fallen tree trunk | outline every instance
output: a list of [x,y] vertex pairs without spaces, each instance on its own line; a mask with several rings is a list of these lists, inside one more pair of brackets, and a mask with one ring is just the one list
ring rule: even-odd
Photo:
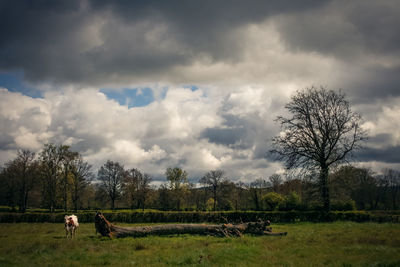
[[105,217],[98,211],[95,216],[95,227],[97,232],[104,236],[120,238],[123,237],[141,237],[149,235],[161,235],[184,234],[188,234],[205,235],[225,237],[241,236],[246,233],[258,235],[271,235],[278,236],[287,235],[287,232],[274,233],[269,225],[270,225],[270,221],[247,222],[249,223],[233,224],[212,225],[202,224],[168,224],[151,226],[131,227],[122,227],[114,225],[107,221]]

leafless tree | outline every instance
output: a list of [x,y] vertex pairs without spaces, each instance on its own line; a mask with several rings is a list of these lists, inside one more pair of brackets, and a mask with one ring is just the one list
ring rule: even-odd
[[235,193],[236,191],[235,198],[235,210],[246,210],[247,208],[247,200],[246,202],[247,197],[246,196],[247,188],[246,184],[241,181],[240,181],[235,184],[236,188]]
[[126,173],[123,166],[119,163],[108,160],[98,171],[98,177],[101,182],[101,188],[106,192],[110,199],[111,203],[111,209],[114,210],[115,206],[115,200],[119,197],[121,193],[121,189],[124,177]]
[[73,164],[74,160],[78,158],[79,154],[80,153],[71,151],[69,146],[63,145],[59,147],[59,153],[62,161],[63,177],[61,181],[61,184],[62,194],[61,196],[63,203],[65,213],[68,209],[68,195],[70,187],[70,183],[71,165]]
[[267,186],[268,188],[268,184],[264,179],[260,178],[259,178],[254,181],[250,183],[249,190],[251,200],[253,201],[255,210],[262,210],[262,196],[264,191],[266,191]]
[[218,190],[221,184],[225,179],[223,170],[213,170],[215,171],[210,171],[204,175],[205,176],[201,178],[199,182],[203,184],[206,184],[210,186],[212,190],[213,194],[214,203],[213,204],[213,209],[215,212],[216,208],[217,200],[217,196]]
[[[142,173],[139,169],[133,168],[128,170],[124,180],[124,192],[127,197],[129,202],[132,210],[135,206],[138,208],[142,208],[144,211],[146,199],[150,188],[151,177],[147,173]],[[135,204],[136,201],[136,206]]]
[[70,164],[70,171],[72,175],[72,191],[71,189],[72,197],[72,201],[75,211],[79,210],[78,209],[78,205],[86,189],[90,182],[93,178],[93,174],[91,170],[92,166],[83,160],[82,156],[78,154]]
[[14,179],[9,178],[11,177],[9,169],[5,166],[0,166],[0,200],[2,204],[11,207],[13,211],[15,210],[16,200],[16,184],[14,180]]
[[352,111],[349,103],[345,98],[344,93],[326,89],[325,87],[318,88],[312,87],[298,91],[293,95],[290,102],[285,106],[291,116],[287,118],[282,116],[278,117],[276,121],[280,124],[282,130],[279,136],[273,138],[274,149],[270,150],[277,155],[280,160],[284,160],[287,169],[303,167],[319,170],[319,179],[320,191],[325,211],[330,209],[330,203],[328,181],[329,168],[333,165],[339,164],[349,158],[354,150],[360,147],[360,143],[366,138],[365,132],[360,128],[361,118],[359,114]]
[[124,184],[123,188],[124,194],[127,199],[127,200],[130,205],[131,209],[135,209],[135,202],[137,202],[137,196],[139,180],[139,176],[143,176],[139,169],[133,168],[129,170],[128,170],[124,179]]
[[361,168],[348,165],[344,165],[334,172],[330,174],[330,186],[332,198],[337,200],[344,201],[351,199],[355,201],[357,208],[364,210],[365,209],[372,209],[377,205],[375,204],[378,191],[378,181],[371,170],[367,168]]
[[33,189],[36,183],[38,164],[37,160],[35,158],[35,153],[27,150],[19,150],[18,153],[17,158],[7,163],[6,164],[6,174],[7,178],[11,184],[15,186],[13,190],[17,191],[16,192],[17,202],[21,213],[26,211],[29,192]]
[[397,202],[398,194],[400,190],[400,172],[392,169],[385,169],[384,171],[383,178],[387,184],[392,204],[392,209],[397,209]]
[[269,177],[269,182],[270,182],[274,192],[278,193],[279,189],[279,186],[282,184],[283,180],[281,176],[282,175],[276,174],[274,174]]
[[39,153],[40,170],[40,174],[42,182],[42,196],[44,201],[50,212],[54,212],[55,208],[57,204],[57,195],[61,181],[63,173],[63,150],[66,149],[62,146],[57,146],[53,144],[45,144],[43,150]]
[[145,209],[146,201],[148,197],[148,194],[150,190],[150,183],[152,180],[150,176],[148,174],[144,173],[140,178],[139,176],[138,185],[138,205],[139,209],[141,207],[143,211]]

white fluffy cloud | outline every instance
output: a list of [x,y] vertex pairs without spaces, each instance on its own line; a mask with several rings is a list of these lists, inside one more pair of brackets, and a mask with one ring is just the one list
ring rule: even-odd
[[[51,142],[70,145],[72,149],[80,152],[96,169],[108,159],[119,161],[128,168],[135,167],[140,168],[161,180],[166,168],[172,166],[180,166],[188,171],[192,181],[196,181],[206,172],[213,169],[226,169],[228,175],[233,179],[247,179],[266,175],[265,170],[273,171],[266,158],[254,159],[255,144],[246,134],[238,137],[244,145],[239,149],[214,142],[203,136],[205,130],[232,127],[245,127],[244,123],[255,114],[261,120],[267,118],[272,98],[264,98],[261,88],[248,89],[229,94],[223,98],[207,96],[202,89],[194,90],[179,88],[170,88],[163,99],[157,100],[144,107],[129,108],[109,99],[94,88],[78,89],[66,88],[61,92],[48,91],[42,98],[33,98],[1,89],[0,105],[2,109],[0,119],[13,126],[2,129],[3,147],[8,147],[11,152],[19,148],[29,149],[38,152],[44,143]],[[248,122],[254,129],[266,123],[262,121]],[[3,149],[2,162],[10,159],[10,155],[6,154]],[[228,118],[238,118],[239,122],[229,122]],[[257,133],[252,136],[257,139]],[[262,167],[253,167],[258,164]]]
[[[51,91],[45,94],[43,99],[33,98],[1,89],[1,102],[2,138],[3,147],[8,147],[11,151],[20,148],[39,151],[44,143],[51,142],[67,144],[84,155],[86,159],[97,167],[108,159],[120,161],[128,167],[142,167],[145,171],[159,175],[163,173],[166,167],[180,164],[184,159],[188,164],[183,163],[183,167],[190,169],[189,164],[194,164],[194,168],[213,168],[218,167],[218,160],[207,147],[205,143],[196,143],[202,130],[207,127],[213,127],[219,124],[221,120],[217,114],[219,105],[210,101],[201,90],[193,91],[189,89],[177,88],[169,89],[164,99],[154,102],[146,107],[134,108],[129,109],[125,106],[119,105],[116,101],[107,99],[105,95],[94,89],[85,89],[75,90],[70,88],[64,90],[61,94]],[[3,162],[9,158],[6,154]]]
[[51,122],[51,115],[50,115],[47,103],[42,99],[36,99],[17,93],[10,93],[6,88],[0,88],[0,97],[1,101],[0,108],[0,125],[1,133],[0,142],[2,145],[2,150],[14,150],[18,148],[36,150],[40,148],[42,142],[49,138],[52,135],[46,131]]

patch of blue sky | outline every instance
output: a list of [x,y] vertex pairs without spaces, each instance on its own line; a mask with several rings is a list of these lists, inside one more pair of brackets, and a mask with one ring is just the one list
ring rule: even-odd
[[190,89],[191,91],[195,91],[199,89],[200,88],[194,85],[184,85],[183,88]]
[[[200,89],[200,87],[195,85],[184,85],[183,88],[188,89],[189,89],[193,92],[194,92]],[[207,97],[207,95],[206,91],[203,90],[202,98],[203,97]]]
[[141,107],[146,106],[150,104],[155,100],[153,92],[150,88],[125,88],[120,90],[112,89],[100,89],[101,92],[106,95],[106,98],[116,100],[119,104],[124,106],[128,106],[128,108],[137,107]]
[[8,89],[8,91],[13,92],[18,92],[24,95],[29,96],[35,98],[43,98],[43,96],[42,92],[38,89],[34,87],[29,85],[25,82],[23,81],[24,77],[24,75],[22,71],[17,71],[19,72],[0,72],[0,87],[2,87]]

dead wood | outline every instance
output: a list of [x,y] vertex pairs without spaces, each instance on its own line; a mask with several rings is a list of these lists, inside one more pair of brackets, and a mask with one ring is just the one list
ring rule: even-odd
[[112,224],[106,220],[102,213],[97,212],[95,216],[95,227],[97,232],[104,236],[120,238],[123,237],[141,237],[151,235],[163,235],[186,234],[206,235],[224,237],[239,237],[244,234],[267,235],[271,235],[278,236],[287,235],[287,232],[276,233],[272,231],[269,220],[263,221],[234,224],[211,225],[203,224],[168,224],[151,226],[129,227],[123,227]]

